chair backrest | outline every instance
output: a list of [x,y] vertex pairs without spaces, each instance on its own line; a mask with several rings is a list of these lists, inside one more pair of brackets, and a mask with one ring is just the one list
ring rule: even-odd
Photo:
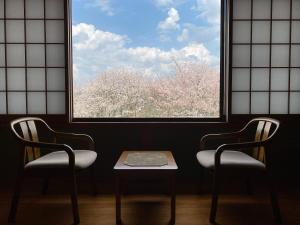
[[[33,117],[27,117],[23,118],[17,119],[11,122],[11,128],[13,132],[18,139],[28,140],[36,142],[39,142],[39,134],[37,129],[36,122],[39,122],[45,125],[47,129],[52,130],[46,123],[46,122],[39,118]],[[40,148],[35,147],[35,148],[30,147],[28,146],[24,146],[24,163],[26,163],[36,159],[40,157],[41,153],[40,152]]]
[[[268,118],[262,117],[261,118],[257,118],[253,119],[247,124],[245,128],[246,128],[252,125],[252,124],[256,124],[256,130],[254,138],[254,141],[263,141],[269,138],[272,138],[278,130],[280,123],[278,120],[272,118]],[[262,147],[255,147],[253,150],[253,157],[263,162],[265,162],[265,150],[264,146],[260,146]]]

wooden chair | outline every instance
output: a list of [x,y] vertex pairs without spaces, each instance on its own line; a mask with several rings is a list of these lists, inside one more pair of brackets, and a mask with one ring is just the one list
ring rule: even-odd
[[[202,137],[200,144],[200,151],[196,154],[197,159],[201,166],[208,169],[213,172],[212,199],[210,215],[210,222],[215,224],[215,220],[217,208],[220,173],[227,169],[236,170],[243,172],[260,171],[265,175],[269,188],[273,213],[276,221],[281,223],[281,218],[276,193],[273,188],[270,170],[270,161],[269,156],[271,148],[270,142],[278,130],[280,124],[278,120],[267,118],[256,118],[249,121],[244,128],[239,131],[230,133],[212,134],[208,134]],[[233,143],[229,143],[218,146],[216,150],[205,150],[205,143],[210,140],[222,139],[224,140],[233,138],[238,141]],[[254,138],[248,135],[251,134],[251,127],[256,130]],[[251,155],[247,154],[242,150],[251,150]]]
[[[77,198],[76,172],[90,167],[90,169],[94,194],[96,194],[96,184],[94,172],[94,163],[97,157],[97,153],[95,151],[95,145],[93,140],[90,136],[83,134],[78,134],[57,132],[50,128],[45,121],[39,118],[31,117],[17,119],[11,122],[11,128],[16,139],[16,140],[20,145],[20,158],[16,183],[12,199],[10,211],[8,219],[9,222],[15,222],[16,215],[21,189],[24,178],[28,175],[41,176],[45,178],[45,183],[43,188],[43,192],[46,192],[48,184],[48,178],[52,176],[68,176],[71,180],[70,190],[74,223],[76,224],[80,223]],[[67,145],[65,141],[72,142],[76,141],[83,145],[85,150],[73,150],[72,145]],[[45,152],[47,154],[41,154]]]

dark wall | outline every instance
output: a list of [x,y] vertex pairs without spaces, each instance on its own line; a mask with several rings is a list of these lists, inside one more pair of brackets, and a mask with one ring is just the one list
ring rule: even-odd
[[[245,121],[240,120],[236,120],[229,123],[181,123],[183,124],[175,123],[146,123],[132,124],[128,123],[120,124],[105,124],[83,125],[76,124],[66,125],[58,125],[54,123],[50,124],[57,130],[69,131],[89,134],[94,138],[99,156],[97,163],[98,175],[101,177],[108,177],[112,176],[113,172],[112,168],[122,150],[140,150],[144,149],[151,150],[172,150],[176,160],[180,169],[178,176],[182,178],[191,179],[196,177],[199,169],[195,156],[198,150],[200,138],[205,134],[229,131],[242,127]],[[282,176],[288,176],[300,172],[300,154],[299,143],[298,120],[282,120],[280,132],[274,142],[273,155],[276,171]],[[3,123],[0,131],[1,143],[0,174],[3,179],[11,180],[15,175],[18,156],[18,151],[13,137],[8,126]]]
[[[178,180],[193,182],[197,180],[200,168],[197,163],[195,156],[198,150],[200,139],[204,134],[235,130],[242,127],[245,121],[238,119],[228,123],[207,123],[191,124],[187,123],[177,124],[160,123],[132,124],[105,124],[83,125],[73,124],[57,125],[57,123],[51,123],[52,127],[58,130],[85,133],[89,134],[94,138],[99,155],[97,163],[97,174],[100,179],[112,180],[113,176],[113,167],[119,156],[122,150],[172,150],[179,167]],[[277,178],[283,181],[299,179],[300,163],[300,151],[299,146],[300,142],[299,127],[299,120],[287,119],[289,120],[282,120],[280,132],[273,144],[272,153]],[[1,180],[7,182],[12,183],[15,177],[18,159],[18,150],[7,123],[3,123],[0,129],[1,144],[0,171]]]

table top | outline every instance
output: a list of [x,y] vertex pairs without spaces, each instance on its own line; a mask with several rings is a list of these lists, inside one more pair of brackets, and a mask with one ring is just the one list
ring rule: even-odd
[[[178,168],[174,158],[171,151],[123,151],[120,157],[114,167],[114,170],[177,170]],[[135,153],[137,152],[158,152],[166,155],[167,159],[168,159],[168,163],[167,165],[159,166],[129,166],[123,163],[126,160],[129,153]]]

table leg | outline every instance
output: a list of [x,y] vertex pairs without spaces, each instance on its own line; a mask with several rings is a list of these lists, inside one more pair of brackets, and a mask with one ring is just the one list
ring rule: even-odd
[[115,195],[116,199],[116,224],[121,224],[121,183],[119,175],[116,175],[116,197]]
[[172,174],[170,177],[170,186],[171,194],[170,192],[171,196],[171,219],[170,224],[175,224],[176,210],[176,191],[175,182],[176,184],[175,179],[175,174]]

